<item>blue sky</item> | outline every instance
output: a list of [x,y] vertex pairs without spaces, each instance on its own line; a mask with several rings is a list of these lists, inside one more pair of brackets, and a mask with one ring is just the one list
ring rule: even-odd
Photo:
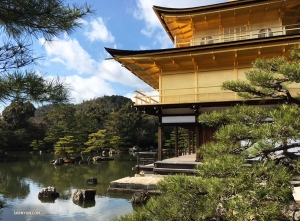
[[[208,5],[225,2],[220,0],[87,0],[87,3],[91,5],[95,12],[91,17],[81,21],[83,26],[70,35],[65,34],[57,38],[50,44],[44,44],[44,39],[39,39],[35,47],[35,52],[44,57],[40,61],[39,71],[49,77],[58,76],[71,86],[72,103],[80,103],[84,100],[88,100],[107,95],[120,95],[132,98],[134,97],[134,89],[147,90],[151,88],[118,63],[112,60],[104,60],[111,56],[105,51],[104,47],[122,49],[137,50],[169,48],[173,46],[169,38],[164,31],[152,8],[153,5],[176,8],[183,8],[194,7],[202,5]],[[80,0],[69,0],[70,3],[80,3],[85,2]]]

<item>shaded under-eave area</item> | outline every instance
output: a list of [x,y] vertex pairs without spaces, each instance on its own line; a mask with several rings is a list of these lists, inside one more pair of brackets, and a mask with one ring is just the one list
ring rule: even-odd
[[[158,118],[158,160],[163,160],[163,127],[174,127],[175,131],[175,157],[178,157],[179,146],[178,145],[178,128],[185,128],[188,132],[188,154],[196,153],[195,156],[196,156],[195,161],[201,160],[201,156],[197,152],[201,145],[211,141],[213,141],[213,135],[215,132],[216,128],[208,127],[199,123],[198,121],[198,117],[201,113],[213,111],[218,110],[222,110],[230,108],[236,105],[247,105],[268,107],[284,103],[284,100],[280,99],[269,99],[264,101],[260,100],[242,100],[238,101],[218,102],[207,102],[172,104],[143,105],[134,106],[136,109],[145,113],[157,116]],[[189,122],[177,122],[165,123],[162,118],[171,117],[185,117],[190,116],[196,120]]]
[[137,110],[150,115],[154,115],[158,116],[159,112],[158,110],[174,109],[187,108],[191,109],[192,110],[196,110],[200,114],[204,112],[209,112],[215,110],[220,110],[229,108],[238,105],[262,106],[271,106],[284,103],[284,99],[267,99],[263,100],[238,100],[232,101],[210,102],[202,102],[186,103],[164,104],[155,104],[135,105],[136,110]]
[[117,61],[135,75],[153,88],[155,89],[159,89],[159,76],[164,73],[175,71],[181,71],[184,73],[190,71],[196,71],[206,67],[216,68],[225,65],[229,65],[233,66],[234,62],[240,65],[249,65],[249,61],[252,61],[259,57],[271,57],[275,55],[279,55],[288,54],[288,52],[295,44],[299,43],[300,38],[300,34],[292,34],[294,35],[272,36],[274,37],[250,39],[231,42],[225,42],[205,45],[201,45],[179,48],[173,48],[154,50],[125,50],[105,48],[107,52],[111,55],[113,59]]
[[[196,132],[196,128],[198,124],[198,120],[197,119],[200,114],[213,111],[218,111],[226,109],[231,108],[237,105],[243,105],[258,106],[269,107],[280,104],[284,103],[284,99],[272,99],[260,100],[241,100],[237,101],[215,102],[203,102],[172,104],[167,104],[145,105],[135,105],[136,110],[140,111],[147,114],[156,116],[159,118],[159,122],[162,127],[169,126],[175,126],[183,128],[188,130],[194,133]],[[182,116],[189,116],[187,115],[195,116],[195,123],[163,123],[161,119],[162,116],[174,116],[179,114],[173,113],[168,110],[182,110],[184,109],[189,109],[192,111],[188,114],[182,114]]]

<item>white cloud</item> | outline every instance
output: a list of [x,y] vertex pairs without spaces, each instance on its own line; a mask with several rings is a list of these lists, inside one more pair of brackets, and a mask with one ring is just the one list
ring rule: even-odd
[[79,24],[84,25],[88,25],[88,22],[85,20],[81,18],[80,18],[76,20]]
[[97,18],[89,23],[84,23],[89,26],[88,29],[90,29],[83,34],[88,37],[93,43],[93,41],[110,42],[110,43],[115,41],[114,37],[111,33],[107,28],[102,18],[100,17]]
[[153,1],[145,0],[137,0],[137,8],[134,12],[134,17],[138,19],[143,20],[146,22],[147,26],[147,30],[151,30],[153,28],[159,27],[160,25],[159,21],[154,12],[152,9],[152,6],[155,5],[162,5],[159,3],[161,3],[165,2],[161,0],[151,0]]
[[61,39],[55,38],[52,42],[48,43],[43,39],[39,39],[40,43],[44,45],[46,52],[49,57],[47,62],[57,62],[63,64],[67,69],[72,70],[76,70],[76,72],[80,74],[87,73],[93,73],[96,63],[86,51],[80,46],[79,42],[75,39],[71,39],[65,35],[65,39]]
[[148,50],[150,48],[148,46],[140,45],[140,50]]
[[159,42],[157,43],[159,43],[161,48],[167,48],[174,47],[174,46],[170,40],[169,36],[164,32],[158,32],[156,36],[155,35],[156,42],[153,43]]
[[116,93],[115,92],[112,88],[110,83],[105,81],[106,80],[101,79],[101,77],[95,75],[88,78],[84,78],[80,76],[76,75],[72,75],[74,76],[67,76],[66,79],[66,83],[70,85],[71,85],[71,97],[73,98],[73,102],[78,103],[80,103],[84,100],[88,100],[106,95],[113,95]]
[[150,38],[153,34],[155,30],[156,29],[150,26],[147,26],[147,29],[143,29],[142,28],[141,33]]
[[123,67],[117,62],[113,60],[105,60],[99,63],[98,73],[102,78],[111,82],[114,82],[130,86],[145,87],[143,82],[125,68]]
[[137,100],[135,98],[136,94],[134,93],[128,93],[124,95],[126,97],[130,99],[134,102]]
[[129,87],[135,87],[132,90],[139,88],[143,89],[150,86],[147,85],[114,60],[106,60],[96,61],[84,50],[76,39],[70,39],[67,35],[62,39],[57,39],[49,44],[42,39],[40,39],[40,43],[44,45],[48,57],[47,58],[48,65],[51,66],[51,63],[56,63],[58,62],[66,67],[67,69],[72,71],[72,76],[65,76],[66,81],[72,88],[71,94],[75,103],[80,103],[80,102],[105,95],[109,95],[118,94],[111,84],[116,83]]

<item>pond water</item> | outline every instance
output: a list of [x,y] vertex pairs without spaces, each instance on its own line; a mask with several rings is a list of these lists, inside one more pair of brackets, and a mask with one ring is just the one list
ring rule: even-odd
[[[107,191],[110,181],[116,180],[128,176],[133,176],[135,172],[131,169],[136,163],[136,157],[128,154],[122,155],[116,155],[114,161],[105,161],[98,164],[67,164],[59,166],[55,166],[50,163],[51,160],[58,158],[58,155],[21,152],[21,153],[10,152],[8,161],[0,163],[0,200],[3,199],[8,205],[0,210],[0,220],[7,221],[53,221],[58,220],[62,221],[105,220],[113,220],[119,216],[133,211],[130,200],[132,195],[114,194],[108,194]],[[92,188],[96,190],[96,194],[95,201],[76,205],[72,200],[73,193],[78,189],[87,189]],[[54,186],[60,195],[55,201],[49,202],[41,202],[37,196],[43,187]],[[88,177],[96,177],[99,183],[95,186],[88,186],[85,182]]]

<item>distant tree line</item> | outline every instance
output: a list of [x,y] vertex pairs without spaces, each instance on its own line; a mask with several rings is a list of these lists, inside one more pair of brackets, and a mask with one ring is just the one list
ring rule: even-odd
[[[157,131],[158,121],[157,117],[141,113],[134,108],[134,103],[129,99],[122,96],[104,96],[84,102],[80,104],[62,104],[58,105],[50,104],[36,108],[33,104],[28,101],[13,100],[10,105],[3,110],[0,122],[0,136],[1,148],[9,150],[16,150],[20,149],[31,150],[54,150],[57,152],[69,152],[94,151],[106,148],[117,149],[133,147],[135,145],[146,148],[153,147],[157,147]],[[174,131],[172,127],[164,130],[164,143],[166,148],[174,148]],[[186,147],[187,131],[180,130],[180,147]]]

